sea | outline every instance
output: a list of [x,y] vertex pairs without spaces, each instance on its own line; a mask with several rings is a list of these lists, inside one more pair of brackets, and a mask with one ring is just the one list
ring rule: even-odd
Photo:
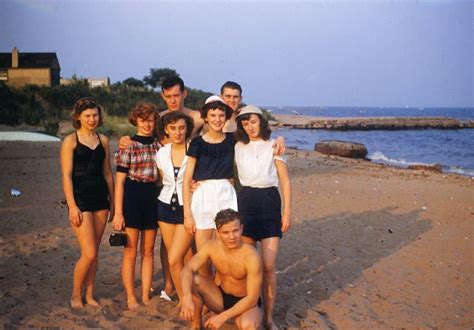
[[[428,165],[439,164],[443,165],[443,172],[454,173],[466,176],[474,177],[474,129],[434,129],[400,130],[342,131],[326,130],[294,129],[280,128],[273,135],[280,135],[284,137],[288,146],[304,150],[314,150],[314,144],[321,140],[341,140],[361,143],[365,145],[368,150],[368,158],[375,162],[401,167],[407,167],[412,164],[424,164]],[[447,117],[466,120],[474,120],[474,108],[412,108],[408,107],[398,108],[348,107],[304,107],[282,106],[266,106],[270,113],[327,117]]]

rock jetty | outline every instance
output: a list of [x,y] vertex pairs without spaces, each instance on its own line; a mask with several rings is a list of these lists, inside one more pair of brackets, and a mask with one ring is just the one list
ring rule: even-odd
[[270,123],[276,127],[281,127],[301,129],[317,129],[340,130],[394,130],[417,129],[425,129],[429,128],[436,129],[451,129],[474,128],[474,120],[461,120],[445,117],[372,117],[342,118],[314,117],[295,115],[291,115],[271,114],[277,120]]

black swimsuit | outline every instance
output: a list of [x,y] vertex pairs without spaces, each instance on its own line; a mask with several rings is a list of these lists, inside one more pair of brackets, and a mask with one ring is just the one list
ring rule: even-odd
[[80,142],[76,131],[76,138],[77,144],[73,151],[73,171],[72,176],[74,197],[77,205],[82,212],[109,209],[110,204],[109,202],[107,185],[103,173],[103,164],[105,157],[105,150],[98,135],[99,140],[99,144],[94,150]]

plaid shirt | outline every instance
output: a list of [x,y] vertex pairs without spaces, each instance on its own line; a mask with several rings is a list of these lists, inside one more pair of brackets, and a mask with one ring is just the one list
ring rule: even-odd
[[155,156],[160,147],[160,145],[158,141],[151,137],[145,137],[136,135],[132,137],[132,143],[125,149],[119,149],[115,154],[115,163],[117,167],[117,172],[127,173],[129,178],[136,181],[145,182],[156,182],[158,178],[158,170],[156,165]]

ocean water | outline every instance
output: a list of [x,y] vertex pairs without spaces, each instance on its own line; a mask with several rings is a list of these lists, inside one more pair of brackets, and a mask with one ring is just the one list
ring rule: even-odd
[[[321,140],[341,140],[362,143],[368,148],[368,158],[375,162],[383,163],[401,167],[406,167],[412,164],[442,164],[444,172],[454,173],[474,177],[474,129],[440,130],[436,129],[388,131],[383,130],[363,131],[344,131],[293,129],[278,129],[273,135],[280,135],[285,137],[288,146],[304,150],[314,150],[314,144]],[[474,108],[458,108],[454,109],[442,108],[428,108],[424,109],[414,108],[332,108],[306,107],[265,107],[274,113],[291,114],[295,111],[304,115],[312,116],[343,117],[424,116],[422,117],[441,116],[462,119],[469,119],[474,120]]]

